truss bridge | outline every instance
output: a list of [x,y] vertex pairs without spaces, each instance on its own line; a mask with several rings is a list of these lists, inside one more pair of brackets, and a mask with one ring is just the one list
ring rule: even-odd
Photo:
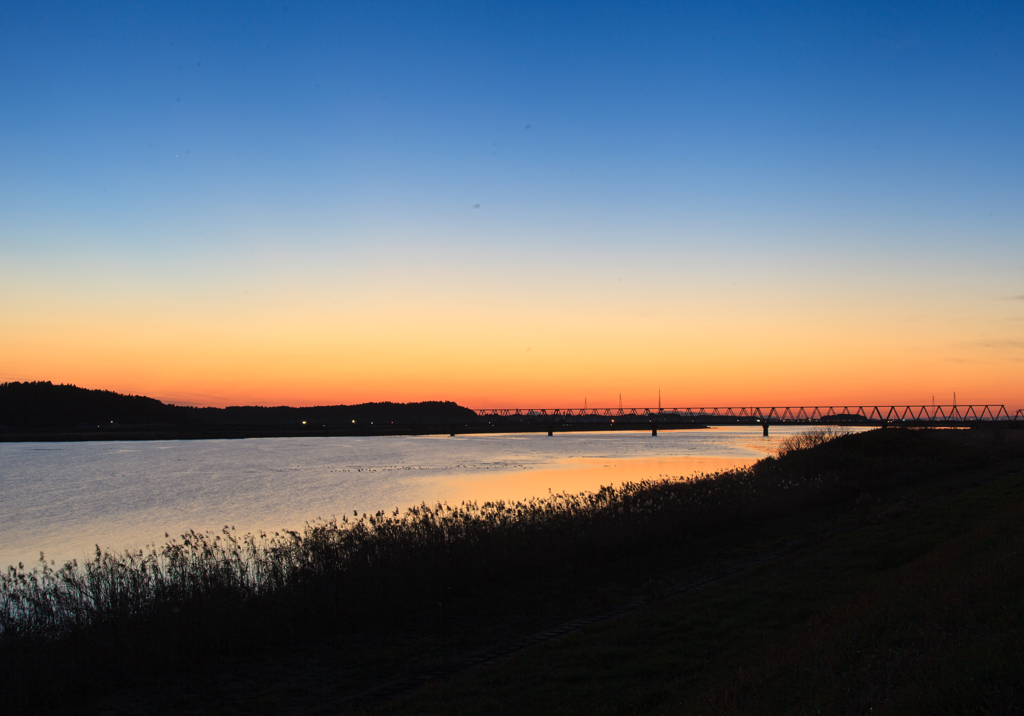
[[528,432],[549,431],[626,430],[651,430],[655,436],[658,429],[682,429],[718,425],[760,425],[767,436],[769,425],[818,425],[880,427],[894,426],[915,427],[1024,427],[1024,409],[1011,413],[1002,405],[855,405],[851,406],[766,406],[732,407],[529,409],[476,409],[478,420],[460,427],[466,432],[507,430]]

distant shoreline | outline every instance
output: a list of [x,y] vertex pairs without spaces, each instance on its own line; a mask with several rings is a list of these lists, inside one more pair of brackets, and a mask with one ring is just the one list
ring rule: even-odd
[[224,408],[194,408],[166,404],[152,398],[43,382],[27,383],[0,383],[0,442],[51,442],[236,439],[255,438],[441,435],[543,432],[639,431],[702,429],[707,425],[678,419],[645,419],[627,415],[619,425],[609,415],[585,421],[568,421],[562,415],[501,417],[480,415],[451,401],[425,401],[414,403],[383,402],[298,408],[292,407],[235,406]]
[[[361,426],[352,428],[332,426],[142,426],[112,426],[108,428],[7,431],[0,432],[0,443],[27,442],[84,442],[155,440],[192,440],[321,437],[334,437],[464,435],[523,433],[632,432],[650,432],[653,425],[632,423],[614,427],[606,424],[542,425],[459,426],[453,431],[450,426],[423,426],[387,427]],[[657,423],[658,431],[692,430],[707,429],[709,425],[697,423]]]

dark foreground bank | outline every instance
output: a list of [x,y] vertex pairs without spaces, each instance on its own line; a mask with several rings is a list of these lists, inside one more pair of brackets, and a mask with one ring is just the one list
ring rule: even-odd
[[[149,554],[99,554],[88,564],[9,571],[0,584],[0,686],[8,708],[23,711],[86,709],[119,693],[137,711],[143,694],[188,692],[183,684],[206,684],[199,691],[223,688],[225,677],[210,685],[204,674],[233,674],[237,664],[266,675],[265,684],[301,663],[305,672],[327,669],[335,701],[398,672],[632,598],[638,594],[656,595],[675,574],[811,533],[836,520],[878,521],[909,507],[885,501],[891,493],[940,485],[950,477],[1024,455],[1018,432],[889,430],[837,437],[823,435],[792,443],[780,458],[768,458],[749,468],[689,480],[650,481],[584,495],[556,495],[528,502],[422,506],[400,514],[366,515],[308,526],[302,533],[238,536],[229,529],[218,535],[188,534]],[[313,706],[294,693],[288,704],[298,713]],[[237,691],[213,703],[245,701],[246,695]]]
[[398,697],[365,707],[370,714],[475,714],[501,716],[526,713],[710,715],[786,714],[1019,714],[1024,712],[1024,468],[1021,460],[882,491],[856,501],[848,512],[812,521],[803,548],[695,591],[649,600],[644,607],[493,664],[469,670]]

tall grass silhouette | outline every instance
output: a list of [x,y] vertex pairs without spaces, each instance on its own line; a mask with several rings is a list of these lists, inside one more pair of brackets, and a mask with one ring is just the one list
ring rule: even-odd
[[853,434],[849,427],[825,425],[815,427],[800,433],[782,439],[776,449],[776,454],[781,457],[795,451],[804,450],[809,450],[837,438]]

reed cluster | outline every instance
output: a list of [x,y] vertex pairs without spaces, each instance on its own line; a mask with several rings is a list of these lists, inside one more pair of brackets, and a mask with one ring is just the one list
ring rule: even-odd
[[43,561],[32,568],[11,566],[0,578],[0,640],[36,638],[59,639],[107,622],[143,619],[192,604],[225,599],[241,604],[289,599],[292,620],[301,619],[303,606],[330,607],[332,615],[364,618],[367,607],[417,597],[427,602],[457,586],[468,587],[485,577],[490,581],[529,579],[529,572],[580,561],[588,551],[604,555],[645,543],[698,531],[731,516],[769,509],[819,496],[837,485],[834,474],[792,475],[761,466],[681,479],[647,480],[580,494],[554,494],[525,501],[421,505],[399,512],[354,515],[307,523],[302,530],[240,535],[227,525],[219,533],[191,531],[158,547],[132,552],[97,551],[88,562],[72,561],[58,567]]
[[781,457],[795,451],[812,449],[837,438],[852,434],[854,433],[849,427],[825,425],[815,427],[801,433],[784,438],[777,447],[777,455]]

